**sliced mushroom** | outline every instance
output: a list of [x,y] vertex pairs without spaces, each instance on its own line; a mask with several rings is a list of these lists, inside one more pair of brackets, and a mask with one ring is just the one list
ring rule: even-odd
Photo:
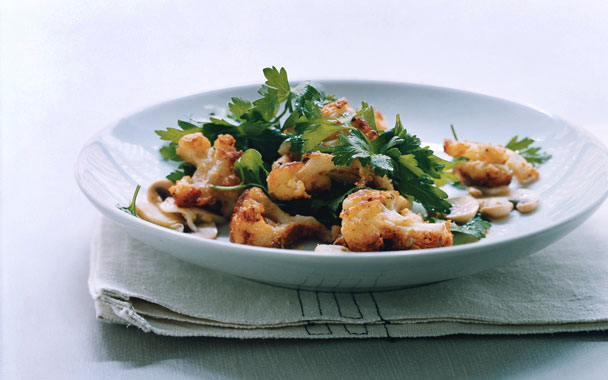
[[218,232],[216,223],[224,223],[226,220],[222,216],[197,207],[187,208],[181,208],[176,205],[174,198],[170,196],[168,189],[174,184],[168,180],[160,180],[150,185],[147,192],[147,199],[142,197],[137,199],[136,204],[138,214],[144,219],[156,224],[176,230],[180,232],[184,231],[186,225],[193,234],[203,238],[216,239]]
[[339,253],[350,252],[347,248],[341,245],[319,244],[315,247],[315,248],[314,252],[329,253]]
[[199,224],[196,226],[197,230],[192,234],[200,237],[210,239],[215,239],[218,234],[218,230],[216,224],[212,222],[210,223],[205,223]]
[[169,196],[169,188],[174,184],[169,180],[160,180],[152,183],[148,189],[147,193],[148,201],[152,203],[157,204],[161,202]]
[[188,225],[194,232],[196,223],[205,223],[212,222],[220,224],[225,223],[226,219],[220,215],[208,211],[199,207],[182,208],[177,206],[173,197],[167,197],[163,202],[159,204],[159,208],[166,213],[180,213],[187,222]]
[[467,188],[469,194],[474,197],[477,198],[479,198],[483,196],[483,193],[481,189],[477,187],[473,186],[471,186]]
[[522,188],[511,191],[509,196],[509,200],[514,203],[517,210],[523,213],[528,213],[533,211],[537,209],[539,205],[540,201],[540,197],[538,193],[532,190]]
[[479,202],[474,198],[470,196],[462,196],[458,197],[447,199],[452,205],[451,212],[445,218],[461,223],[465,223],[472,219],[476,214],[479,209]]
[[504,186],[493,187],[471,186],[467,188],[470,195],[476,198],[479,198],[483,196],[498,196],[509,195],[510,189],[508,185]]
[[509,185],[504,185],[506,186],[490,187],[479,187],[479,188],[483,193],[484,195],[493,196],[500,196],[509,194],[510,190]]
[[184,221],[179,214],[167,213],[162,212],[156,203],[151,203],[148,199],[142,198],[138,198],[136,202],[136,206],[138,214],[142,219],[146,220],[158,225],[176,230],[183,233],[184,227]]
[[513,203],[509,201],[508,197],[488,197],[480,200],[480,210],[483,215],[488,217],[492,219],[498,219],[507,217],[513,209]]

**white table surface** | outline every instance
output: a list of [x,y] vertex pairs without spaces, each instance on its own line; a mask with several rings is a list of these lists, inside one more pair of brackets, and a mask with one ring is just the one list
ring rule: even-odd
[[[98,213],[78,190],[71,172],[78,150],[90,135],[118,118],[156,102],[211,89],[261,81],[261,68],[269,65],[286,66],[292,79],[321,78],[359,78],[419,82],[466,89],[499,96],[547,109],[591,131],[608,144],[608,4],[604,0],[584,2],[536,1],[534,5],[513,1],[495,2],[491,7],[483,1],[340,2],[208,2],[115,1],[91,2],[62,0],[53,2],[7,1],[0,4],[0,29],[1,217],[1,379],[66,379],[309,378],[359,377],[392,378],[409,374],[424,378],[553,378],[558,377],[605,378],[608,371],[608,333],[513,337],[451,337],[436,339],[333,341],[243,341],[219,339],[174,339],[146,334],[134,329],[97,322],[87,287],[89,241]],[[608,212],[606,203],[587,223],[605,223]],[[597,241],[608,248],[608,235]],[[575,232],[564,239],[577,238]]]

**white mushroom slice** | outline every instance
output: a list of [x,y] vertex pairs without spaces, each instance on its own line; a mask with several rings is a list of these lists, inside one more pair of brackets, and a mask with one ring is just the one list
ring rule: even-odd
[[505,195],[509,194],[510,190],[508,185],[500,186],[492,188],[486,187],[477,186],[473,186],[467,187],[467,191],[468,191],[470,195],[476,198],[480,198],[485,195],[490,196],[498,196]]
[[151,203],[148,199],[142,198],[138,198],[136,202],[136,207],[138,215],[143,219],[158,225],[182,232],[184,229],[184,222],[179,213],[166,213],[162,212],[156,203]]
[[[187,224],[191,231],[196,231],[197,229],[196,224],[198,220],[197,216],[193,208],[181,208],[175,205],[175,200],[171,197],[167,197],[160,205],[159,203],[159,208],[163,211],[167,213],[179,213],[185,220]],[[201,222],[210,222],[211,220],[200,219]]]
[[217,237],[218,231],[215,222],[221,223],[225,222],[225,218],[221,216],[199,208],[181,208],[176,205],[173,197],[169,196],[169,188],[174,184],[168,180],[162,180],[154,183],[148,188],[147,195],[147,199],[142,197],[137,199],[136,204],[138,215],[144,219],[156,224],[183,232],[186,224],[195,236],[212,239]]
[[513,203],[510,202],[508,198],[504,197],[488,197],[480,200],[480,210],[483,215],[488,217],[492,219],[498,219],[507,217],[513,209]]
[[493,196],[498,196],[505,195],[509,194],[510,190],[508,185],[504,185],[506,186],[500,186],[491,188],[487,187],[478,187],[479,191],[480,189],[484,195]]
[[200,237],[210,239],[215,239],[218,234],[218,230],[216,224],[212,222],[210,223],[205,223],[199,224],[196,226],[197,230],[191,234],[198,236],[196,237]]
[[523,213],[528,213],[533,211],[537,209],[540,202],[540,197],[538,193],[532,190],[520,188],[513,190],[509,196],[509,200],[515,204],[517,210]]
[[452,206],[450,213],[445,217],[459,223],[465,223],[472,219],[476,214],[479,209],[479,202],[471,196],[462,196],[448,199]]
[[347,248],[341,245],[319,244],[315,247],[315,248],[314,252],[327,253],[339,253],[350,252]]
[[481,189],[477,187],[471,186],[467,188],[468,193],[472,196],[476,198],[479,198],[483,196],[483,193]]
[[169,188],[174,184],[169,180],[160,180],[152,183],[148,189],[147,193],[148,201],[154,204],[158,204],[162,202],[166,198],[169,196]]
[[187,208],[181,208],[176,205],[173,197],[167,197],[163,202],[159,204],[159,208],[164,212],[169,213],[180,213],[185,218],[189,226],[193,231],[196,223],[205,222],[213,222],[218,224],[222,224],[226,222],[226,219],[220,215],[197,207]]

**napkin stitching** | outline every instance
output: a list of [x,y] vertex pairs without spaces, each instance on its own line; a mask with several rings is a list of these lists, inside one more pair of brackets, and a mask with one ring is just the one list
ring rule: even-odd
[[[323,324],[314,323],[309,319],[305,319],[306,325],[303,326],[307,334],[311,336],[318,335],[333,335],[332,331],[327,323]],[[299,303],[302,318],[306,318],[304,305],[302,299],[300,290],[296,289],[297,298]],[[310,330],[308,326],[313,327],[322,326],[326,326],[327,332],[315,332]],[[315,290],[315,297],[319,314],[323,316],[320,300],[317,292]]]
[[303,316],[304,318],[304,311],[302,302],[300,292],[299,290],[296,290],[296,293],[300,308],[302,318]]
[[[311,323],[308,320],[309,324],[308,325],[304,325],[304,327],[308,335],[314,336],[317,335],[333,335],[333,332],[330,327],[328,323],[322,324],[317,324]],[[323,332],[315,333],[310,331],[308,327],[313,327],[320,326],[324,326],[327,330],[327,332]]]
[[363,319],[363,315],[362,314],[358,303],[357,302],[353,293],[349,293],[355,305],[359,315],[354,317],[345,315],[343,312],[335,292],[332,292],[333,297],[335,301],[339,314],[341,317],[351,319]]
[[[346,315],[343,305],[341,305],[336,292],[323,292],[326,293],[331,293],[334,302],[340,316],[344,318],[355,320],[360,320],[364,318],[359,304],[354,293],[348,293],[351,297],[358,313],[358,316]],[[328,323],[323,324],[313,323],[310,319],[306,319],[307,324],[303,326],[307,334],[312,336],[325,335],[333,335],[333,331]],[[366,324],[356,325],[363,328],[362,332],[353,331],[345,322],[341,325],[349,335],[362,336],[369,335],[369,331]],[[296,293],[302,318],[306,318],[306,310],[302,298],[301,291],[297,288]],[[319,291],[314,291],[317,310],[320,316],[324,316],[322,303],[320,302]],[[372,295],[373,301],[379,317],[386,332],[387,337],[392,338],[386,327],[386,321],[381,316],[379,312],[379,308],[375,300]],[[319,326],[325,326],[327,331],[318,331]],[[332,323],[332,326],[338,326],[339,324]]]
[[349,335],[368,335],[369,332],[366,324],[361,325],[359,325],[363,327],[365,331],[361,333],[356,332],[349,330],[348,326],[347,324],[343,324],[344,329],[346,330]]
[[375,307],[378,318],[383,322],[382,324],[385,330],[387,339],[388,338],[394,338],[390,335],[389,330],[387,325],[391,323],[390,321],[385,320],[380,312],[380,308],[372,292],[369,292],[369,294]]
[[323,314],[319,297],[319,292],[317,291],[315,291],[315,296],[317,304],[317,307],[320,315],[322,316]]

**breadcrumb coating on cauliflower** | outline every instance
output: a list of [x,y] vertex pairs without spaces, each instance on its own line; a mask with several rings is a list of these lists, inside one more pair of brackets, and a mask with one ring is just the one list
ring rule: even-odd
[[500,164],[496,164],[484,162],[484,161],[473,160],[459,163],[454,169],[454,173],[459,179],[461,183],[467,186],[479,186],[491,188],[502,186],[508,186],[512,179],[513,175],[507,166]]
[[313,152],[304,156],[305,162],[277,162],[267,177],[268,190],[271,196],[282,201],[305,198],[311,198],[310,193],[330,191],[332,180],[338,180],[355,184],[360,187],[370,184],[374,187],[380,187],[388,189],[393,189],[392,183],[388,177],[380,177],[374,174],[372,168],[364,167],[356,159],[350,166],[336,166],[332,160],[333,155],[317,152]]
[[234,162],[242,155],[243,151],[237,151],[234,146],[236,141],[232,136],[227,134],[219,135],[212,148],[210,141],[199,132],[183,136],[178,143],[177,154],[187,162],[196,166],[196,170],[192,177],[184,176],[169,188],[169,192],[174,199],[177,206],[182,208],[204,206],[218,211],[225,216],[230,216],[236,201],[242,190],[225,191],[212,189],[210,185],[227,186],[237,185],[242,181],[234,169]]
[[372,129],[367,121],[359,117],[354,117],[351,122],[351,125],[361,131],[369,140],[373,140],[379,136],[378,132]]
[[363,189],[349,195],[343,202],[343,210],[340,216],[342,220],[341,232],[350,250],[357,251],[399,250],[418,249],[451,246],[453,242],[453,236],[449,227],[449,221],[438,223],[426,223],[421,216],[411,211],[411,202],[402,196],[396,191],[386,191]]
[[525,184],[533,182],[539,178],[539,174],[533,165],[529,163],[520,155],[516,152],[501,145],[494,145],[487,143],[479,143],[466,141],[462,142],[445,139],[444,142],[444,151],[449,155],[455,157],[465,157],[471,160],[481,161],[492,164],[498,164],[505,165],[511,169],[517,179],[521,184]]
[[321,107],[321,112],[322,116],[326,119],[337,119],[347,114],[355,114],[356,112],[350,105],[348,101],[344,98],[341,98],[333,102],[327,104]]
[[337,234],[337,227],[333,233],[313,217],[297,215],[291,216],[283,211],[266,196],[262,189],[254,187],[245,191],[239,198],[235,206],[230,225],[230,241],[235,243],[274,248],[287,247],[299,240],[308,237],[314,237],[324,242],[332,242]]

